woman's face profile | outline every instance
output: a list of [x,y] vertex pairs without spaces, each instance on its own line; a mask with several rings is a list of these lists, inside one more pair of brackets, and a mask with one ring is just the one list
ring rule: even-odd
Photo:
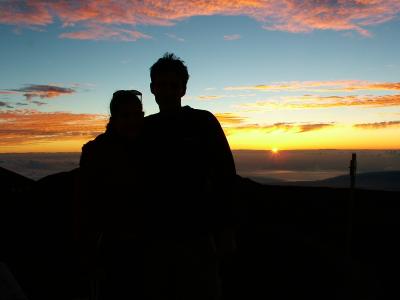
[[112,117],[113,128],[118,135],[124,138],[132,138],[137,136],[140,132],[142,128],[143,124],[144,117],[144,113],[141,106],[136,103],[132,102],[128,102],[121,105],[116,113]]

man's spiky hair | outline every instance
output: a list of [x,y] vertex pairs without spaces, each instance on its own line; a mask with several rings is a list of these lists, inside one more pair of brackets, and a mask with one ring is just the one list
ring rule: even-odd
[[185,86],[186,86],[189,79],[188,69],[183,60],[182,60],[173,53],[167,52],[160,58],[151,66],[150,71],[151,80],[153,81],[156,76],[160,73],[169,71],[174,72],[181,78]]

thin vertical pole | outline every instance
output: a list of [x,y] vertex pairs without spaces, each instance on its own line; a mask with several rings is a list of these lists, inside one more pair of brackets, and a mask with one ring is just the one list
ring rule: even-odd
[[345,278],[345,289],[346,293],[352,294],[353,282],[354,272],[354,268],[352,256],[353,245],[352,241],[353,237],[353,219],[355,203],[355,192],[356,162],[356,153],[352,153],[352,157],[350,163],[349,170],[350,180],[349,199],[347,205],[347,222],[345,248],[345,255],[344,262],[346,267]]
[[350,164],[350,187],[353,191],[355,187],[356,172],[357,164],[357,162],[356,153],[352,153],[352,158]]
[[357,160],[356,153],[352,153],[352,157],[350,163],[350,191],[348,207],[348,211],[347,222],[348,220],[347,229],[347,251],[348,255],[351,255],[352,242],[353,228],[353,218],[355,202],[355,190],[356,178]]

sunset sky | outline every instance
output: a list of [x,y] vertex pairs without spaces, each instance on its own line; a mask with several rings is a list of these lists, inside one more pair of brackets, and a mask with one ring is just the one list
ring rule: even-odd
[[173,52],[187,63],[190,75],[187,92],[182,104],[212,111],[222,123],[232,149],[400,149],[400,0],[330,0],[311,1],[283,0],[207,0],[79,1],[8,1],[0,0],[0,152],[51,152],[80,151],[82,144],[104,131],[108,116],[108,106],[112,93],[119,89],[136,89],[142,91],[146,115],[156,113],[158,108],[150,91],[149,67],[166,52]]

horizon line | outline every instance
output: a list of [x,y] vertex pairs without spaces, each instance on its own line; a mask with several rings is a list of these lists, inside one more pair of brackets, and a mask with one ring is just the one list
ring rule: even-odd
[[[315,149],[278,149],[279,152],[302,151],[400,151],[400,148],[362,148],[358,149],[338,148],[317,148]],[[54,151],[50,152],[42,151],[31,151],[27,152],[0,152],[0,155],[5,154],[72,154],[81,153],[81,151]],[[272,149],[231,149],[232,152],[241,151],[259,151],[257,152],[266,151],[272,151]]]

